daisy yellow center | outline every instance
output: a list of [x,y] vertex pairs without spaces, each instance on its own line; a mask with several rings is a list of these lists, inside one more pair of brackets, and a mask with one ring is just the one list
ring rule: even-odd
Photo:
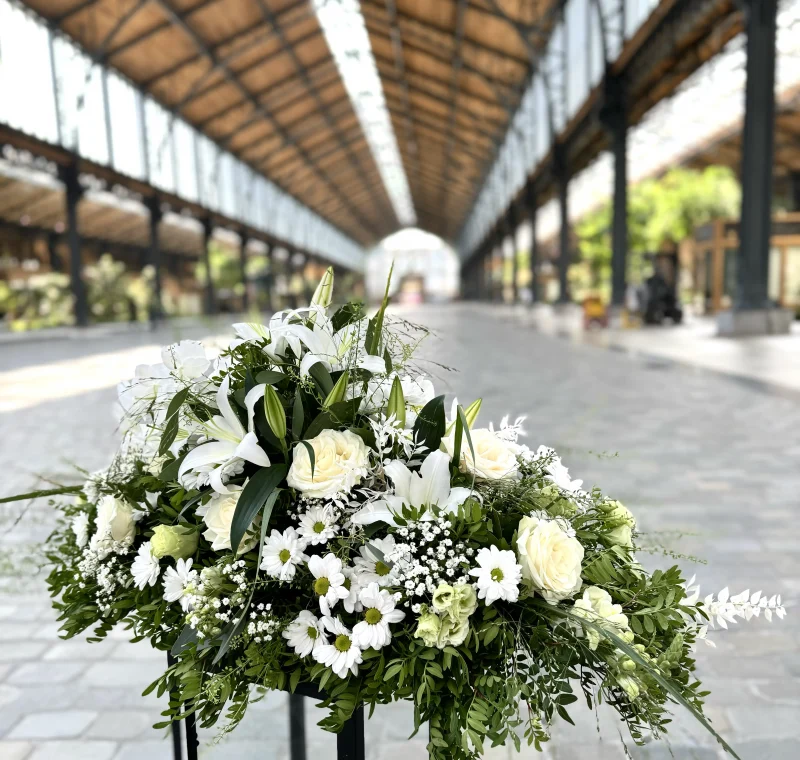
[[278,556],[280,560],[284,564],[288,562],[291,557],[291,552],[287,549],[282,549]]
[[389,567],[381,561],[377,561],[375,567],[375,571],[377,575],[382,577],[388,575],[390,571]]
[[309,626],[307,630],[307,634],[310,639],[315,640],[318,636],[318,632],[316,628],[312,626]]
[[504,577],[503,571],[499,568],[492,568],[490,575],[493,581],[498,582],[502,581]]
[[314,523],[313,527],[313,531],[318,534],[322,533],[325,529],[326,527],[325,523],[321,522],[322,521],[318,521]]
[[328,578],[324,577],[320,577],[315,581],[314,588],[315,593],[321,596],[326,595],[330,587],[330,582]]
[[382,617],[381,612],[377,609],[373,608],[369,608],[365,614],[365,619],[368,624],[372,625],[376,625],[381,621]]
[[347,652],[351,647],[351,641],[349,637],[345,635],[338,635],[335,640],[334,645],[337,650],[341,652]]

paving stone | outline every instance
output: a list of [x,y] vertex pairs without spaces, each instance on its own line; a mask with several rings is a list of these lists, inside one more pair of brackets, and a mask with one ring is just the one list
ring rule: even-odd
[[65,711],[35,712],[25,717],[9,734],[9,738],[16,739],[51,739],[76,737],[82,734],[97,717],[97,713],[85,711]]
[[0,645],[0,662],[6,663],[10,662],[17,663],[27,660],[33,660],[38,659],[47,648],[47,644],[36,642],[20,642],[16,641],[10,642],[7,641]]
[[151,716],[146,711],[126,710],[118,711],[105,711],[99,714],[86,733],[87,738],[104,738],[121,740],[139,737],[147,739],[151,729],[152,723]]
[[131,742],[127,742],[122,745],[112,760],[173,760],[171,741],[168,739],[156,740]]
[[32,743],[21,741],[10,741],[0,740],[0,757],[4,760],[24,760],[29,757],[33,747]]
[[29,640],[38,626],[34,623],[22,623],[10,620],[6,620],[0,628],[0,641],[20,641]]
[[59,741],[55,742],[40,742],[28,760],[111,760],[117,749],[117,744],[113,742],[101,741]]
[[106,686],[128,685],[135,688],[134,684],[141,684],[141,691],[163,672],[166,666],[155,662],[117,661],[108,660],[103,662],[91,665],[83,676],[83,681],[89,685]]
[[101,660],[113,656],[113,652],[117,644],[111,641],[105,641],[90,643],[77,639],[51,644],[43,655],[43,660]]
[[79,675],[85,667],[84,663],[67,662],[57,662],[49,663],[40,662],[24,664],[18,667],[10,674],[7,680],[11,683],[26,685],[55,684],[71,681]]

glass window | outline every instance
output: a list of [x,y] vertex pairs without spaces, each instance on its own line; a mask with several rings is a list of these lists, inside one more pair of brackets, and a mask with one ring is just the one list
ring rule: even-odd
[[556,134],[564,128],[565,120],[563,96],[565,83],[563,79],[564,67],[564,40],[565,36],[563,23],[559,23],[554,29],[546,52],[546,66],[549,88],[549,94],[553,111],[553,120]]
[[790,246],[785,248],[786,254],[784,291],[783,295],[784,299],[784,305],[797,307],[800,303],[800,246]]
[[182,120],[176,120],[174,124],[174,141],[176,164],[176,192],[182,197],[192,201],[198,201],[198,181],[195,140],[196,134],[194,130]]
[[145,116],[149,170],[151,183],[155,186],[171,192],[175,190],[174,166],[171,117],[166,110],[154,101],[148,98],[145,102]]
[[782,303],[787,294],[781,294],[781,249],[774,247],[770,249],[768,273],[768,298],[775,303]]
[[571,118],[577,111],[585,100],[588,91],[587,70],[587,61],[589,38],[587,25],[588,19],[588,0],[571,0],[566,8],[567,78],[567,119]]
[[[0,121],[29,134],[54,144],[58,143],[58,132],[53,84],[48,30],[22,11],[4,0],[0,0],[0,29],[3,33],[0,43]],[[30,96],[35,92],[37,97]]]
[[110,71],[107,76],[108,104],[111,122],[111,131],[113,162],[114,168],[126,175],[141,179],[145,178],[145,165],[143,151],[143,140],[140,105],[140,95],[133,86],[114,73]]

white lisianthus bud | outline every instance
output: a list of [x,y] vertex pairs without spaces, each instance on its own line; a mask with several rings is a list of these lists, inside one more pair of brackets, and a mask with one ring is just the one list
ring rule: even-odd
[[[591,586],[584,590],[582,597],[574,602],[574,613],[599,625],[617,629],[618,635],[628,632],[628,618],[622,611],[621,605],[613,603],[612,598],[608,592],[596,586]],[[596,630],[587,627],[586,632],[591,650],[597,649],[600,639],[600,635]],[[627,634],[624,638],[628,638]]]
[[581,573],[584,548],[577,539],[566,531],[558,520],[550,520],[526,516],[519,522],[517,544],[517,552],[522,571],[522,577],[550,603],[554,604],[563,599],[571,596],[579,590],[581,585]]

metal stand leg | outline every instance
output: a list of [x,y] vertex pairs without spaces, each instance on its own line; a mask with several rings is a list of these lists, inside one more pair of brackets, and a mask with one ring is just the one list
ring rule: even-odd
[[290,760],[306,760],[306,744],[305,725],[304,698],[298,694],[289,694],[290,750]]
[[197,735],[195,717],[194,712],[185,718],[187,754],[187,760],[197,760],[198,756],[198,747],[199,743]]
[[171,728],[173,751],[173,760],[183,760],[183,748],[181,726],[181,722],[173,722]]
[[345,723],[342,732],[337,735],[337,760],[365,760],[364,721],[364,710],[363,705],[356,708],[350,720]]

